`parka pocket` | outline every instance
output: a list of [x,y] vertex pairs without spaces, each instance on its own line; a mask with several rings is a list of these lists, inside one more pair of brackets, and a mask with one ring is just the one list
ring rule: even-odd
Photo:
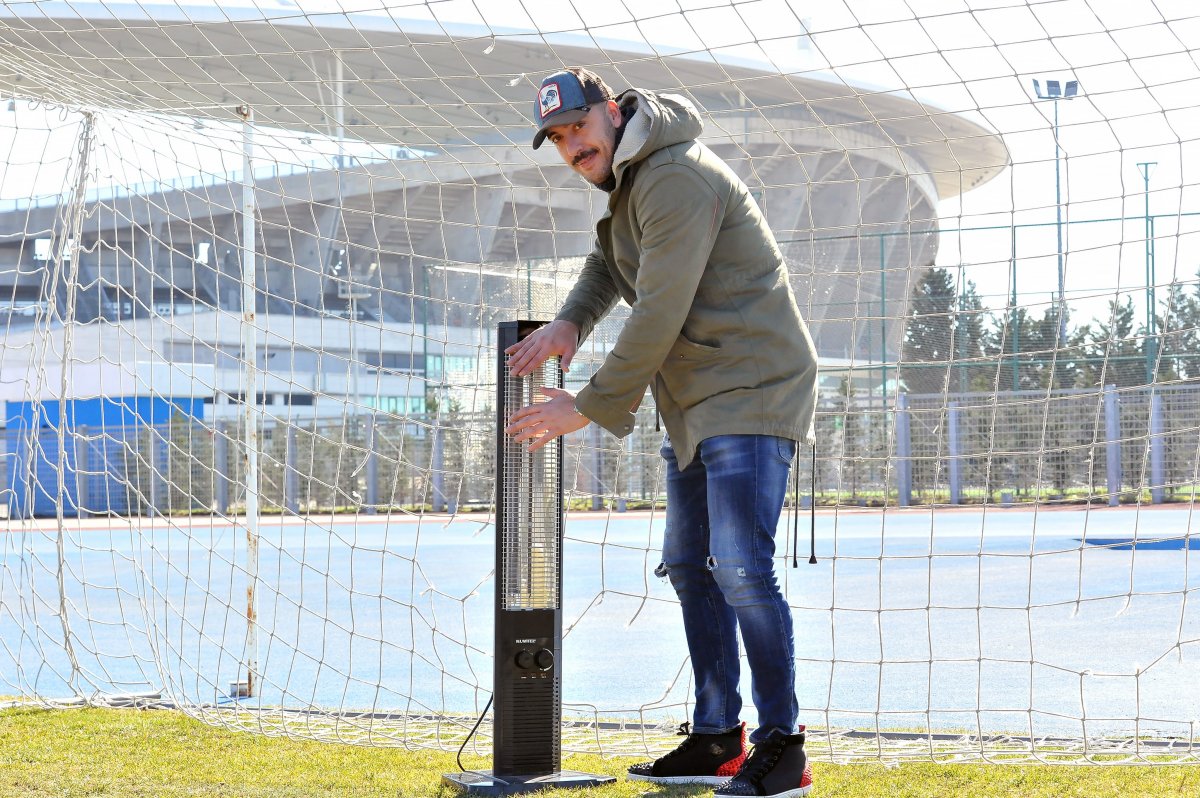
[[680,335],[670,350],[665,363],[681,360],[692,361],[702,361],[714,357],[720,353],[721,347],[696,343]]
[[680,409],[686,410],[708,397],[725,389],[720,380],[721,347],[696,343],[681,335],[671,348],[660,370],[668,392]]

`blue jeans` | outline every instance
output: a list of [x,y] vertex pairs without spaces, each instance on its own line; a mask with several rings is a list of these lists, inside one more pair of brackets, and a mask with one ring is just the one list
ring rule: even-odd
[[742,702],[739,692],[740,664],[737,634],[740,627],[751,675],[751,694],[760,721],[750,740],[758,743],[775,731],[794,733],[798,719],[792,614],[780,590],[774,569],[775,533],[783,504],[790,464],[797,450],[795,441],[764,435],[724,435],[703,440],[695,459],[681,472],[669,441],[664,441],[661,453],[667,464],[667,514],[662,563],[656,573],[668,577],[678,596],[695,679],[696,702],[691,731],[698,733],[717,733],[738,724]]

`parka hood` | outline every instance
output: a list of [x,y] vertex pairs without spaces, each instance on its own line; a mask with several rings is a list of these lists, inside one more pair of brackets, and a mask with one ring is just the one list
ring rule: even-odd
[[615,99],[623,110],[631,106],[637,110],[624,124],[626,128],[614,157],[613,171],[618,189],[621,185],[622,177],[628,166],[665,147],[696,139],[703,131],[703,122],[694,104],[683,96],[666,93],[659,93],[633,88],[624,92]]

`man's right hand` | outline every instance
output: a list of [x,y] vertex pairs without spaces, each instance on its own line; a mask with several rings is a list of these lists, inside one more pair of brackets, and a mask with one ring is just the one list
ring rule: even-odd
[[564,372],[569,371],[569,367],[579,343],[579,327],[572,322],[559,319],[539,328],[514,345],[505,350],[509,367],[515,376],[525,376],[541,366],[549,358],[558,354],[561,358],[561,367]]

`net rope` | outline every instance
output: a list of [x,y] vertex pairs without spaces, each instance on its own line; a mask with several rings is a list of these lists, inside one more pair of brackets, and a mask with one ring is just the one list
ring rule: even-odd
[[[1196,761],[1200,692],[1192,675],[1200,646],[1193,512],[1200,473],[1200,287],[1195,169],[1200,26],[1189,2],[834,0],[810,12],[783,0],[610,3],[440,2],[243,0],[219,3],[7,3],[0,11],[0,398],[5,404],[0,491],[0,698],[14,704],[171,707],[226,728],[367,745],[457,749],[491,695],[496,322],[554,317],[590,250],[605,198],[566,169],[549,146],[532,152],[528,111],[541,76],[569,64],[594,68],[613,86],[679,92],[702,109],[705,142],[743,178],[775,233],[822,359],[815,476],[805,454],[780,527],[816,503],[818,565],[790,568],[790,534],[778,536],[778,572],[797,625],[797,693],[813,753],[827,759],[1088,763]],[[591,426],[565,441],[563,749],[623,754],[665,750],[693,707],[690,670],[673,590],[656,575],[665,510],[660,431],[649,394],[624,440]],[[601,364],[630,310],[623,303],[593,331],[565,378],[576,391]],[[252,185],[254,240],[243,231],[243,187]],[[258,430],[256,477],[246,454],[245,418]],[[242,302],[252,258],[254,308]],[[488,751],[487,722],[471,744]]]

